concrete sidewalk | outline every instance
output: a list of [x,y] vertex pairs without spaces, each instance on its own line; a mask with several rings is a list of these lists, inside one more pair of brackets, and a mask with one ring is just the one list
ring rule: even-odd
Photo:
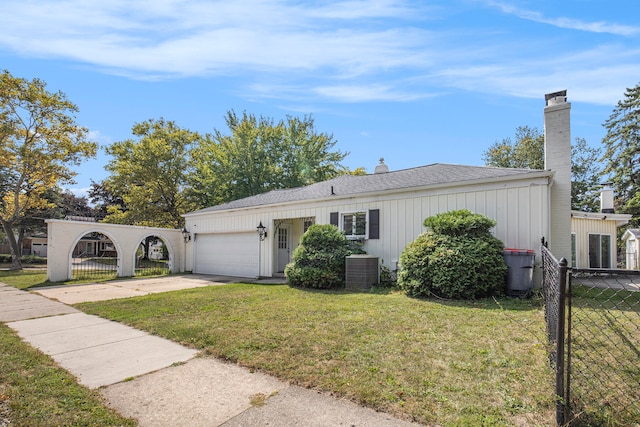
[[[417,426],[348,402],[290,385],[275,378],[211,358],[198,357],[196,351],[175,343],[117,323],[83,313],[62,303],[37,295],[0,284],[0,320],[16,331],[22,339],[52,357],[59,365],[75,375],[79,383],[91,388],[98,388],[108,404],[123,415],[137,419],[141,426],[365,426]],[[127,281],[139,292],[151,292],[159,283],[147,282],[148,288],[140,281]],[[115,298],[121,297],[121,286],[112,286],[110,295]],[[101,288],[94,291],[97,297],[105,297],[110,289]],[[85,299],[91,292],[75,292],[76,296],[81,293]],[[194,283],[187,280],[182,286],[193,287]],[[209,280],[209,285],[222,282]],[[177,282],[175,276],[167,281]]]

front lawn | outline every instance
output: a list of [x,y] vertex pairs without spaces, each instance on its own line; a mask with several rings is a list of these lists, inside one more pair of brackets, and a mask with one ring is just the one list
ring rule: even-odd
[[546,351],[543,312],[538,300],[484,300],[473,302],[411,299],[400,293],[379,294],[298,290],[284,285],[258,285],[236,284],[151,295],[137,298],[78,304],[79,309],[124,323],[204,351],[208,354],[277,376],[295,383],[341,396],[367,406],[426,424],[438,423],[446,426],[479,425],[554,425],[553,378]]

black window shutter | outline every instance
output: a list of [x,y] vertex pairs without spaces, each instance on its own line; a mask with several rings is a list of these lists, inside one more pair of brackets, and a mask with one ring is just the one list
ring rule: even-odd
[[379,218],[380,214],[379,209],[373,209],[369,211],[369,239],[380,239],[380,234],[379,232],[380,224]]
[[338,227],[339,225],[339,213],[337,212],[331,212],[330,215],[330,224],[335,226]]

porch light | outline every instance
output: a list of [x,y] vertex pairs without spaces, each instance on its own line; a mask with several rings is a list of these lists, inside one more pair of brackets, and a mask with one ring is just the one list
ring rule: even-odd
[[261,220],[259,224],[257,227],[258,234],[261,241],[265,240],[265,239],[267,236],[267,232],[266,227],[262,224]]
[[186,243],[191,240],[191,235],[189,231],[184,227],[181,233],[182,233],[185,244]]

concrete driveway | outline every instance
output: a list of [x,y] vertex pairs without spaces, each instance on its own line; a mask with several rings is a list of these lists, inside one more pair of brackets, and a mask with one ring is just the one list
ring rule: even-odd
[[98,301],[139,296],[156,293],[232,283],[286,283],[286,279],[282,278],[266,279],[244,278],[221,276],[189,274],[173,275],[148,278],[138,278],[118,280],[92,284],[51,286],[42,288],[33,288],[32,292],[66,304],[74,304],[82,302]]

